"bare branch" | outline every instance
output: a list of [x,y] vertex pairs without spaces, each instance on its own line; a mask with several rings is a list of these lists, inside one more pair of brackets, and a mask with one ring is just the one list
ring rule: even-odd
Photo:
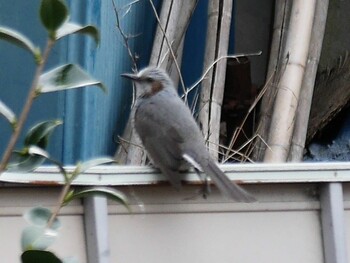
[[[137,72],[137,60],[135,56],[131,50],[129,43],[130,36],[127,35],[121,27],[120,22],[119,12],[116,5],[114,0],[112,0],[113,7],[116,19],[116,26],[124,42],[124,46],[125,46],[128,52],[128,54],[132,62],[133,66],[133,71],[136,72]],[[132,6],[130,5],[139,1],[134,1],[128,5],[128,9],[129,8]],[[125,13],[126,14],[128,11]]]
[[221,56],[214,61],[212,63],[206,70],[199,80],[192,85],[191,87],[187,88],[184,95],[182,95],[182,99],[184,97],[198,86],[205,78],[208,73],[216,63],[218,63],[220,60],[230,58],[238,59],[242,57],[254,56],[258,56],[262,54],[262,53],[260,50],[259,52],[242,54],[230,55]]

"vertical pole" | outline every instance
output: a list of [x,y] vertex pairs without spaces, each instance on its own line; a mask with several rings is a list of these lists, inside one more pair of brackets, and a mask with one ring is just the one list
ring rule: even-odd
[[[110,105],[109,101],[107,102],[103,94],[89,90],[67,92],[66,104],[65,121],[64,152],[63,154],[65,163],[74,163],[78,160],[86,160],[104,154],[107,145],[112,143],[106,138],[111,138],[107,132],[108,128],[107,113]],[[108,224],[107,202],[106,198],[93,196],[84,198],[84,221],[87,259],[89,263],[109,263]],[[108,75],[106,68],[118,73],[118,69],[112,67],[111,64],[115,64],[112,54],[116,53],[114,49],[111,51],[110,45],[108,51],[108,61],[105,60],[106,54],[101,51],[107,50],[102,48],[97,52],[94,43],[85,38],[83,43],[79,38],[71,38],[68,43],[68,52],[67,57],[71,60],[77,61],[95,75],[104,76]],[[112,5],[110,1],[101,3],[99,6],[93,1],[71,1],[70,5],[72,20],[86,24],[94,24],[99,27],[101,34],[105,34],[106,31],[110,32],[114,26],[107,27],[102,18],[108,17],[104,12],[108,11],[112,13]],[[103,73],[98,71],[99,67],[94,67],[102,59],[104,59]],[[113,41],[114,37],[103,42]]]
[[102,197],[88,197],[84,199],[84,209],[85,211],[84,216],[86,239],[87,254],[87,258],[89,263],[108,263],[110,253],[108,235],[108,219],[107,202],[106,198]]
[[320,192],[321,212],[322,231],[323,237],[324,253],[325,259],[325,263],[348,263],[347,256],[345,230],[344,213],[343,196],[342,183],[327,183],[322,187]]

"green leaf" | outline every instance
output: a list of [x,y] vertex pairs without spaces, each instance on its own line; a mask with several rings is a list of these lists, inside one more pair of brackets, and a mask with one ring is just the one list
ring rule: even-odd
[[[46,227],[46,226],[52,215],[52,211],[48,209],[43,207],[35,207],[33,208],[32,208],[23,215],[27,222],[39,227]],[[56,230],[61,226],[61,225],[60,221],[56,218],[55,219],[52,225],[51,224],[51,229]]]
[[11,156],[10,163],[8,164],[7,171],[10,172],[28,172],[32,171],[39,166],[45,161],[45,158],[41,156],[29,154],[27,149],[27,151],[21,152],[17,151],[13,152]]
[[56,32],[59,28],[68,18],[68,9],[65,3],[61,0],[43,0],[41,1],[40,12],[40,16],[42,23],[45,27],[49,33],[50,37],[54,39],[55,37]]
[[95,40],[96,44],[100,43],[99,42],[99,33],[97,28],[91,25],[81,26],[81,25],[69,22],[65,22],[57,31],[56,34],[56,38],[57,40],[68,35],[75,34],[86,34],[90,36]]
[[108,157],[100,157],[102,158],[97,158],[86,161],[78,164],[73,172],[74,177],[75,176],[79,174],[83,173],[89,169],[96,166],[109,163],[115,162],[116,161],[112,158]]
[[4,116],[11,124],[14,127],[16,125],[17,119],[15,115],[11,109],[9,108],[0,100],[0,114]]
[[50,157],[48,152],[37,146],[33,145],[31,146],[29,146],[28,151],[29,154],[32,155],[36,155],[46,158],[44,159],[49,159]]
[[58,167],[66,182],[69,182],[68,174],[64,167],[62,163],[58,161],[51,158],[48,152],[41,148],[35,145],[30,145],[22,152],[14,152],[13,156],[15,153],[23,158],[16,161],[12,161],[11,159],[11,162],[9,166],[9,172],[20,171],[31,171],[38,167],[45,159],[56,165]]
[[22,253],[21,258],[22,263],[62,263],[62,261],[51,252],[47,251],[37,250],[29,250]]
[[64,177],[65,181],[69,182],[68,174],[64,167],[62,163],[51,158],[48,152],[41,148],[35,145],[30,145],[26,147],[21,151],[15,151],[12,153],[10,162],[7,168],[7,172],[27,172],[32,171],[40,165],[46,160],[49,161],[57,166]]
[[54,129],[58,126],[62,124],[62,121],[58,120],[51,120],[47,121],[41,122],[37,124],[29,130],[25,138],[24,144],[25,146],[34,145],[39,146],[39,147],[44,149],[46,148],[48,144],[48,140]]
[[78,88],[82,87],[95,85],[99,87],[104,91],[107,90],[101,82],[94,79],[87,73],[78,66],[73,64],[67,64],[54,69],[40,76],[39,80],[39,84],[38,93],[44,93],[57,91]]
[[64,201],[65,205],[72,201],[72,200],[89,196],[94,196],[98,195],[99,196],[103,196],[107,198],[115,201],[122,204],[123,205],[130,211],[127,196],[122,192],[112,188],[106,187],[95,187],[97,188],[92,188],[84,190],[71,194],[67,195]]
[[45,227],[37,226],[31,226],[27,227],[22,231],[21,242],[22,251],[31,250],[44,250],[54,243],[58,235],[57,231]]
[[40,55],[40,50],[34,46],[34,44],[26,37],[22,34],[12,29],[5,27],[0,27],[0,39],[2,39],[18,46],[32,53],[36,59],[41,56]]

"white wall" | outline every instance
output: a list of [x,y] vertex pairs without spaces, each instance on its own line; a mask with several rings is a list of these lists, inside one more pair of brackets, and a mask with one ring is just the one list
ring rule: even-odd
[[[21,188],[17,187],[13,188],[8,188],[0,187],[0,248],[1,262],[9,262],[13,263],[20,262],[21,248],[20,243],[22,230],[28,225],[22,216],[24,212],[35,206],[42,206],[50,208],[56,204],[58,195],[58,188]],[[70,206],[63,209],[60,218],[62,223],[62,227],[59,232],[60,234],[56,242],[52,247],[52,251],[62,258],[73,256],[77,258],[82,263],[86,262],[85,243],[85,239],[83,226],[83,209],[79,202],[75,202]]]
[[133,208],[134,214],[124,214],[125,210],[118,206],[110,204],[110,237],[112,262],[123,262],[127,263],[140,262],[185,262],[219,262],[272,263],[276,262],[293,263],[318,263],[323,262],[322,242],[319,214],[319,202],[315,201],[313,193],[315,186],[297,185],[289,185],[285,187],[281,185],[262,185],[258,187],[249,187],[261,202],[250,204],[243,204],[233,203],[220,197],[215,191],[206,201],[200,198],[188,200],[198,188],[189,186],[180,193],[175,192],[169,187],[145,187],[141,190],[135,188],[131,191],[136,198]]
[[[187,185],[179,192],[164,184],[145,186],[117,187],[130,197],[133,214],[129,214],[124,207],[112,202],[108,203],[109,220],[110,262],[132,263],[141,262],[202,262],[206,262],[282,263],[324,263],[323,244],[320,216],[319,187],[322,183],[284,184],[257,184],[244,186],[256,196],[259,202],[249,204],[235,203],[221,197],[214,187],[210,196],[206,200],[195,194],[200,188],[195,185]],[[58,196],[59,188],[17,187],[7,188],[3,186],[0,190],[0,255],[9,262],[20,262],[20,234],[26,223],[21,214],[31,207],[39,205],[52,208]],[[51,249],[61,257],[76,256],[81,263],[87,262],[83,216],[83,208],[79,201],[62,210],[61,217],[63,225],[60,238]],[[347,251],[350,252],[350,211],[350,185],[345,183],[344,188]]]

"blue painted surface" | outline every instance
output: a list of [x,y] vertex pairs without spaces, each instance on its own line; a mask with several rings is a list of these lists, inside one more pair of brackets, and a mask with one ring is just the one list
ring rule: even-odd
[[[111,1],[69,1],[72,12],[72,19],[83,24],[94,24],[100,29],[101,37],[101,43],[97,48],[91,39],[80,44],[78,37],[72,38],[68,45],[68,59],[79,62],[95,77],[103,82],[108,88],[108,94],[103,94],[100,90],[94,89],[71,91],[67,92],[65,100],[66,109],[65,113],[64,158],[65,163],[72,163],[79,159],[86,159],[102,155],[113,155],[117,146],[115,138],[122,133],[129,114],[132,94],[131,83],[119,77],[121,73],[131,71],[131,64],[119,32],[116,27],[116,18]],[[139,56],[138,67],[144,67],[148,63],[150,51],[152,46],[153,33],[155,29],[155,21],[148,1],[141,1],[133,5],[129,12],[125,14],[126,9],[122,8],[131,1],[115,1],[121,15],[121,26],[126,34],[137,37],[130,38],[129,44],[131,49]],[[159,6],[159,0],[154,2]]]
[[[103,82],[108,88],[107,94],[96,88],[82,89],[50,94],[38,98],[29,117],[27,128],[40,120],[60,118],[64,120],[64,125],[56,131],[50,143],[49,151],[53,157],[62,160],[67,164],[80,160],[102,155],[113,155],[117,146],[114,140],[117,134],[121,134],[129,114],[132,90],[129,82],[121,79],[120,73],[132,70],[130,61],[119,33],[115,26],[115,16],[111,1],[67,1],[71,11],[71,21],[83,24],[95,24],[101,31],[101,41],[97,49],[94,42],[86,36],[71,36],[65,40],[61,40],[55,49],[48,64],[47,69],[63,63],[75,63],[79,64],[95,77]],[[0,40],[0,52],[1,56],[0,71],[0,98],[18,114],[20,111],[34,72],[35,65],[29,53]],[[140,58],[138,62],[140,67],[146,66],[148,62],[155,28],[155,19],[148,1],[141,1],[132,7],[128,13],[121,18],[121,26],[127,34],[138,36],[130,39],[130,46]],[[39,0],[26,1],[16,0],[12,1],[0,0],[0,24],[17,29],[27,35],[41,46],[45,44],[45,30],[41,27],[38,17]],[[1,135],[0,140],[0,152],[3,152],[11,131],[10,127],[3,118],[0,118]],[[116,2],[119,9],[131,1],[125,0]],[[158,8],[160,1],[154,1]],[[121,13],[126,11],[122,8]]]
[[183,77],[186,87],[190,86],[200,78],[202,74],[205,49],[205,44],[207,24],[208,0],[199,0],[195,11],[193,14],[192,20],[188,28],[185,38],[183,57],[182,64],[182,73]]

